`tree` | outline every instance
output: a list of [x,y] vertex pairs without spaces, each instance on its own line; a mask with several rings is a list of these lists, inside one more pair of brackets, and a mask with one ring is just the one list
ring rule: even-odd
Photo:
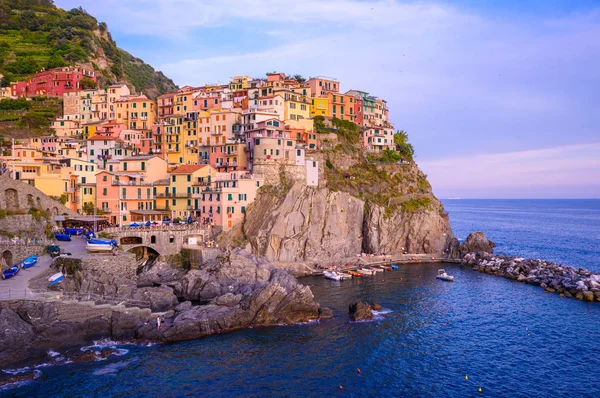
[[[83,211],[85,215],[93,215],[94,213],[94,207],[95,207],[92,202],[85,202],[82,207],[82,211]],[[102,215],[103,213],[101,209],[96,208],[96,215]]]
[[80,87],[82,90],[86,90],[95,89],[98,87],[98,83],[95,81],[89,78],[85,77],[83,77],[80,82]]
[[292,77],[300,84],[302,84],[307,81],[306,80],[304,77],[299,74],[297,74]]
[[412,161],[414,156],[414,149],[412,145],[408,141],[408,135],[405,131],[401,130],[396,132],[394,136],[394,144],[395,142],[397,152],[408,161]]
[[408,137],[407,133],[403,130],[398,130],[394,135],[394,142],[396,145],[400,145],[405,144],[408,142]]
[[17,124],[17,127],[21,128],[25,127],[33,129],[44,127],[48,125],[48,121],[46,117],[39,113],[30,111],[23,115],[21,119]]

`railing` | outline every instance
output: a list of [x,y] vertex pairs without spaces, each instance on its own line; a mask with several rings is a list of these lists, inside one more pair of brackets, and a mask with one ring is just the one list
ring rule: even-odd
[[207,230],[208,228],[200,224],[171,224],[170,225],[164,224],[153,225],[148,228],[144,225],[137,227],[116,227],[106,228],[102,231],[108,234],[125,232],[148,231],[158,230],[171,231],[192,231]]

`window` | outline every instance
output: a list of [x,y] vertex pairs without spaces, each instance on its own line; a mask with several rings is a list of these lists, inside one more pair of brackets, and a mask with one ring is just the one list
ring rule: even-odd
[[176,204],[176,199],[172,199],[172,205],[175,206]]
[[107,188],[103,188],[103,195],[107,195]]
[[244,214],[245,214],[246,210],[245,212],[246,209],[245,206],[241,206],[241,213]]
[[174,174],[172,177],[172,182],[176,182],[176,177]]
[[103,177],[103,181],[106,182],[107,181],[107,177],[105,174]]
[[293,142],[291,141],[287,141],[287,146],[293,146]]
[[124,171],[127,171],[127,162],[125,162],[124,161],[123,166]]
[[141,162],[141,170],[145,170],[145,162]]
[[230,192],[228,195],[228,199],[229,201],[233,200],[232,195]]

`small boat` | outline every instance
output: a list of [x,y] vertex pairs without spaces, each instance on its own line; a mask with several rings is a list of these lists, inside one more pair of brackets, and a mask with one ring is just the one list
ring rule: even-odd
[[342,272],[337,272],[339,276],[343,279],[351,279],[352,277],[353,276],[348,273]]
[[390,267],[394,270],[398,270],[399,268],[399,266],[395,264],[390,264]]
[[84,230],[83,228],[65,228],[65,233],[71,235],[83,235],[85,231]]
[[338,281],[343,279],[342,278],[337,272],[333,271],[326,271],[325,270],[324,275],[326,279],[334,280]]
[[448,275],[444,269],[439,269],[436,278],[445,281],[454,281],[454,276],[452,276]]
[[32,255],[34,256],[31,256],[22,261],[21,266],[26,269],[29,268],[30,268],[37,264],[38,260],[38,256],[36,255]]
[[364,268],[362,268],[357,270],[358,272],[364,275],[374,275],[375,273],[376,272],[370,269]]
[[55,233],[55,239],[59,241],[71,241],[70,235],[66,234]]
[[382,265],[379,267],[386,271],[392,271],[392,268],[390,266]]
[[61,281],[64,279],[64,274],[59,272],[59,273],[54,274],[48,278],[49,284],[49,286],[52,286]]
[[109,243],[92,243],[88,242],[85,246],[86,249],[91,252],[104,252],[113,250],[115,247],[113,244]]
[[16,275],[19,271],[19,267],[18,265],[14,265],[2,273],[2,279],[7,279],[11,278]]
[[377,266],[373,266],[375,267],[371,267],[371,271],[372,270],[375,272],[384,272],[384,269],[381,268]]
[[355,277],[361,277],[364,275],[358,272],[349,270],[348,269],[347,273],[352,276]]

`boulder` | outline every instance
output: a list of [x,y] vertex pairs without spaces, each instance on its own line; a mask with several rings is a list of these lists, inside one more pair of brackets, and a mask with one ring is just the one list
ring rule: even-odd
[[594,293],[590,291],[583,291],[582,293],[584,302],[585,301],[594,301]]
[[145,271],[138,275],[137,284],[138,287],[149,287],[161,285],[170,285],[182,279],[186,273],[186,271],[181,269],[173,268],[168,264],[163,262],[158,262],[152,266],[149,270]]
[[470,234],[464,242],[460,246],[460,251],[463,256],[467,253],[478,252],[493,253],[493,248],[496,247],[496,244],[486,238],[484,232],[475,232]]
[[358,301],[353,303],[349,305],[349,317],[351,321],[360,321],[373,319],[374,315],[373,316],[372,308],[366,303]]

